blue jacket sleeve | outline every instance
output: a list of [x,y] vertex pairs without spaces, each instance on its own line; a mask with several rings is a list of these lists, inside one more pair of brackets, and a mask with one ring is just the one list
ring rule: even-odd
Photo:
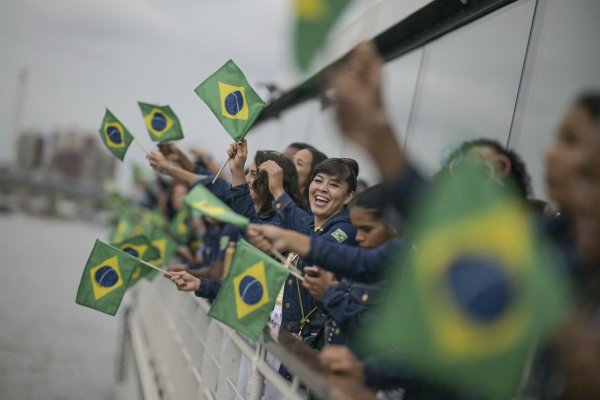
[[258,222],[258,217],[256,211],[254,207],[255,205],[253,200],[250,194],[250,190],[248,184],[242,184],[242,185],[231,187],[230,191],[231,201],[231,206],[233,210],[237,213],[246,217],[252,222],[254,223]]
[[362,320],[368,320],[368,318],[360,318],[363,313],[372,309],[379,301],[381,289],[381,285],[364,285],[344,279],[338,284],[328,289],[323,295],[321,300],[323,307],[328,315],[337,323],[347,328],[353,329],[359,326]]
[[221,282],[205,278],[200,278],[201,283],[199,289],[195,292],[196,296],[206,298],[213,301],[216,297],[221,287]]
[[316,264],[332,272],[337,276],[361,282],[376,282],[381,280],[394,255],[401,244],[398,240],[392,241],[374,249],[366,250],[357,247],[333,242],[324,237],[311,237],[311,250],[304,258],[306,265]]
[[312,234],[311,227],[313,220],[308,213],[296,205],[288,194],[285,193],[273,202],[273,207],[275,211],[280,217],[282,221],[282,227],[288,229],[294,230],[302,233],[310,235]]
[[226,181],[220,178],[218,178],[213,184],[212,181],[214,178],[214,174],[213,174],[197,165],[194,172],[199,176],[193,184],[192,183],[191,190],[195,186],[199,184],[203,185],[209,190],[216,196],[226,203],[231,208],[232,194],[230,188],[230,184]]

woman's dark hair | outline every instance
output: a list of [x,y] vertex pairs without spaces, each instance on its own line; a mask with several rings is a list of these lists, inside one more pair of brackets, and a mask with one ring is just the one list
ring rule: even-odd
[[600,123],[600,92],[587,92],[589,93],[584,93],[579,96],[576,101],[575,104],[582,106],[587,109],[590,115],[596,124]]
[[509,176],[511,176],[514,182],[520,196],[524,199],[528,198],[531,193],[531,184],[529,175],[526,169],[525,163],[521,159],[515,152],[506,148],[496,141],[483,138],[464,142],[446,158],[443,168],[433,178],[438,179],[448,174],[450,170],[453,161],[465,156],[472,148],[485,146],[490,147],[497,153],[506,156],[510,163],[510,171]]
[[389,203],[386,198],[382,184],[378,184],[367,188],[355,196],[348,208],[357,207],[363,208],[378,219],[382,219],[383,217],[384,210]]
[[312,146],[306,143],[300,142],[293,142],[286,147],[291,148],[298,150],[307,149],[305,148],[312,147]]
[[[312,173],[317,165],[322,162],[328,158],[327,155],[326,155],[314,147],[310,145],[308,145],[302,150],[307,150],[311,153],[312,157],[311,166],[311,173]],[[311,179],[309,179],[310,183]]]
[[358,163],[354,160],[349,158],[329,158],[319,163],[313,170],[310,176],[309,182],[312,182],[315,176],[319,173],[324,173],[324,174],[336,177],[339,181],[348,183],[348,192],[355,192],[357,184],[357,178],[359,171]]
[[[276,151],[268,151],[258,150],[254,158],[257,168],[266,161],[271,160],[283,169],[283,186],[284,190],[292,199],[297,206],[303,209],[307,209],[307,204],[301,195],[298,183],[298,176],[295,166],[292,161],[288,159],[285,155]],[[261,214],[272,210],[272,205],[273,197],[269,189],[267,172],[261,171],[257,175],[253,182],[253,189],[257,197],[257,202],[260,206],[259,213]]]

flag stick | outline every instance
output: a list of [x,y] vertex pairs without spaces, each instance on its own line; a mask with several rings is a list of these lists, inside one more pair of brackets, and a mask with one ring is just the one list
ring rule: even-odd
[[147,262],[143,260],[139,259],[138,260],[145,265],[162,273],[165,273],[170,275],[170,272],[162,269]]
[[226,161],[219,170],[215,176],[211,183],[214,184],[221,173],[227,164],[230,162],[231,158],[228,158]]
[[299,273],[291,269],[286,258],[278,251],[274,249],[270,250],[274,256],[284,265],[288,268],[289,272],[295,277],[301,281],[304,281],[304,277],[299,274]]
[[146,149],[141,143],[140,140],[139,142],[135,136],[132,136],[135,142],[142,150],[147,156],[149,153]]

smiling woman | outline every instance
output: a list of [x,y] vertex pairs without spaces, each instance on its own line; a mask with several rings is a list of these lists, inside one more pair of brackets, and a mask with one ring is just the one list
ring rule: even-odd
[[315,219],[315,227],[320,227],[333,216],[344,210],[354,196],[357,182],[357,177],[359,170],[358,164],[355,160],[348,158],[330,158],[318,164],[315,168],[311,176],[309,188],[309,201],[311,209]]

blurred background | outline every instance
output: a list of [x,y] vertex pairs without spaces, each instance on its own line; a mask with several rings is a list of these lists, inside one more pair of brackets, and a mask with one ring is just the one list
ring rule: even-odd
[[[54,0],[1,0],[0,5],[0,237],[1,268],[0,293],[0,399],[110,399],[117,361],[119,320],[75,305],[76,288],[94,239],[107,237],[105,198],[113,192],[134,199],[137,190],[131,181],[135,165],[146,165],[143,151],[133,143],[123,163],[112,156],[100,141],[98,129],[107,106],[147,148],[152,148],[136,101],[170,105],[181,121],[185,137],[181,143],[183,151],[197,146],[210,152],[219,164],[225,160],[225,151],[231,139],[192,89],[229,59],[233,59],[266,102],[271,102],[341,56],[360,41],[378,35],[435,0],[355,0],[335,26],[326,45],[309,70],[301,72],[292,63],[293,2],[277,0],[227,1],[179,0]],[[600,87],[600,57],[596,49],[600,32],[600,7],[597,0],[502,0],[493,12],[404,47],[390,45],[385,68],[385,101],[398,133],[410,156],[428,173],[437,169],[449,148],[463,141],[485,136],[516,150],[527,163],[532,179],[535,198],[546,199],[543,173],[545,148],[553,140],[560,119],[575,95],[586,88]],[[379,179],[372,164],[359,149],[339,138],[329,109],[324,109],[319,98],[311,96],[259,123],[247,136],[251,153],[260,148],[281,150],[294,141],[311,143],[330,156],[350,156],[359,160],[362,178],[373,184]],[[468,7],[474,1],[455,1]]]

